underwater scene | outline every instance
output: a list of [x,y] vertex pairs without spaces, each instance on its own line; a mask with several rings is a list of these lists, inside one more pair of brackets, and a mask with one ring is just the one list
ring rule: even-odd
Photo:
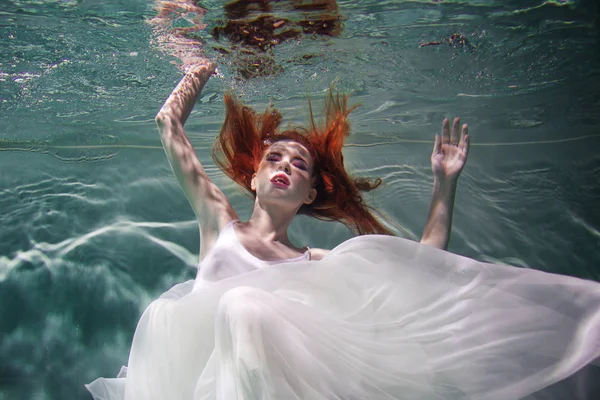
[[[458,116],[470,127],[470,156],[458,182],[449,250],[465,257],[600,281],[600,4],[594,0],[284,0],[280,1],[24,0],[0,0],[0,310],[0,399],[92,399],[83,385],[100,376],[113,377],[126,362],[138,319],[150,302],[175,284],[195,277],[200,243],[197,220],[166,159],[154,118],[189,64],[204,55],[217,63],[217,72],[207,83],[185,128],[208,175],[222,189],[242,220],[251,218],[252,200],[214,165],[210,151],[224,118],[224,95],[229,92],[261,113],[271,104],[283,113],[283,125],[306,126],[310,118],[309,98],[316,118],[330,87],[349,95],[349,105],[359,105],[350,115],[351,132],[344,145],[345,166],[353,175],[382,179],[382,185],[364,198],[392,221],[389,225],[397,235],[419,241],[428,215],[433,179],[430,156],[443,119]],[[298,245],[331,249],[353,236],[344,225],[299,216],[290,229],[290,239]],[[560,388],[568,399],[600,399],[600,373],[596,370]]]

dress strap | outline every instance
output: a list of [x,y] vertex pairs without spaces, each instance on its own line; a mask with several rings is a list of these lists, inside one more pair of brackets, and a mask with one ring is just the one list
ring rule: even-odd
[[238,219],[232,219],[223,229],[223,231],[229,228],[233,229],[233,225],[241,221]]

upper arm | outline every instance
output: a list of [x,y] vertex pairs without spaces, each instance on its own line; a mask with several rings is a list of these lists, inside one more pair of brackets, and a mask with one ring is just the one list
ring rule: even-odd
[[192,145],[186,135],[180,122],[159,113],[156,119],[161,135],[161,140],[171,166],[193,209],[200,227],[201,241],[201,247],[200,254],[201,258],[212,246],[221,229],[233,219],[237,219],[237,215],[230,204],[226,196],[208,176],[201,164]]

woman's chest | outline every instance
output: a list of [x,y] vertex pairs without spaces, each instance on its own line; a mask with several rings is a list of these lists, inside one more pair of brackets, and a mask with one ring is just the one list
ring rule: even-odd
[[267,242],[256,233],[236,231],[237,239],[244,250],[257,259],[267,261],[276,261],[292,259],[303,255],[304,253],[300,250],[293,249],[279,242]]

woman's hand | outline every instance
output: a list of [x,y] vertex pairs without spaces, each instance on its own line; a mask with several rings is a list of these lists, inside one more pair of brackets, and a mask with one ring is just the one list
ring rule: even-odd
[[184,73],[190,73],[202,75],[206,75],[207,78],[211,76],[215,72],[216,68],[216,64],[209,59],[204,57],[197,57],[191,63],[184,65]]
[[183,126],[190,114],[203,88],[213,73],[215,72],[216,66],[213,62],[206,58],[198,58],[193,65],[186,66],[185,74],[177,86],[173,91],[159,112],[156,119],[159,127],[169,120]]
[[448,118],[443,121],[441,137],[436,134],[433,152],[431,158],[433,175],[437,179],[455,181],[457,180],[466,162],[470,145],[469,141],[468,128],[466,124],[462,125],[462,129],[459,133],[460,125],[460,118],[454,118],[452,129],[450,133],[450,126]]

